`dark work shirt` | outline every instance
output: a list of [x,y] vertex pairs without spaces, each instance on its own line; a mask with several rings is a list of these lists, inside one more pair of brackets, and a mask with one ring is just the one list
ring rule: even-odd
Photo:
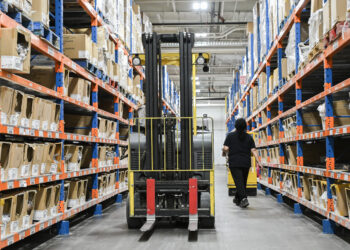
[[251,167],[251,149],[255,148],[255,143],[253,139],[249,134],[245,133],[244,134],[242,139],[240,140],[237,130],[228,134],[225,140],[224,145],[228,147],[229,147],[229,167],[247,167],[247,168]]

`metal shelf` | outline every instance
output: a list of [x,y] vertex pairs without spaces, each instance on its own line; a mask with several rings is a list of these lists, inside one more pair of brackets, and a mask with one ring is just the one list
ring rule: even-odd
[[329,212],[325,209],[319,207],[315,205],[309,201],[289,193],[275,186],[269,184],[261,180],[257,181],[264,186],[289,198],[316,212],[321,215],[334,221],[340,225],[348,229],[350,229],[350,219],[340,216],[337,215],[333,212]]
[[111,198],[116,195],[127,191],[127,188],[123,188],[121,189],[117,189],[113,192],[109,194],[103,196],[99,198],[93,199],[78,207],[70,209],[65,212],[52,217],[44,221],[37,222],[26,229],[21,230],[21,231],[5,237],[0,242],[0,247],[1,249],[17,242],[38,232],[42,231],[47,228],[61,221],[68,219],[73,216],[93,206]]

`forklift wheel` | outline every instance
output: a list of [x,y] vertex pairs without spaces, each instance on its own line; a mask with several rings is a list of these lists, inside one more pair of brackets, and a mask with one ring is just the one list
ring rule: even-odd
[[211,229],[215,228],[215,217],[207,217],[203,218],[199,218],[199,227],[202,228],[207,229]]
[[134,218],[130,217],[129,210],[129,199],[128,197],[127,202],[126,210],[127,224],[129,229],[140,229],[143,224],[142,221],[142,219],[138,218]]

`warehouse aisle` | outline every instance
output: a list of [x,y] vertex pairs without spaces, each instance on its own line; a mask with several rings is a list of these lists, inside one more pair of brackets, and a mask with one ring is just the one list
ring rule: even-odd
[[274,249],[345,249],[349,247],[348,243],[337,237],[322,234],[322,228],[312,220],[294,215],[292,210],[284,205],[278,204],[274,198],[266,197],[263,193],[259,193],[257,198],[250,198],[251,207],[245,211],[233,206],[232,199],[227,196],[226,181],[226,175],[224,167],[218,166],[216,172],[216,230],[199,230],[197,242],[188,242],[188,229],[163,226],[158,226],[147,242],[140,241],[141,233],[135,230],[129,231],[126,226],[125,215],[125,202],[118,208],[114,205],[105,210],[102,218],[91,218],[80,223],[71,229],[71,235],[67,237],[56,237],[35,249],[39,250],[96,249],[140,249],[149,250],[160,249],[164,250],[183,249]]

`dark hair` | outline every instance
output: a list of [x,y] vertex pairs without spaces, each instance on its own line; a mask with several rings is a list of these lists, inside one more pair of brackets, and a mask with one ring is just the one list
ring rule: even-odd
[[239,140],[243,140],[246,134],[247,124],[245,120],[246,119],[240,118],[235,121],[235,127],[238,134],[238,136]]

